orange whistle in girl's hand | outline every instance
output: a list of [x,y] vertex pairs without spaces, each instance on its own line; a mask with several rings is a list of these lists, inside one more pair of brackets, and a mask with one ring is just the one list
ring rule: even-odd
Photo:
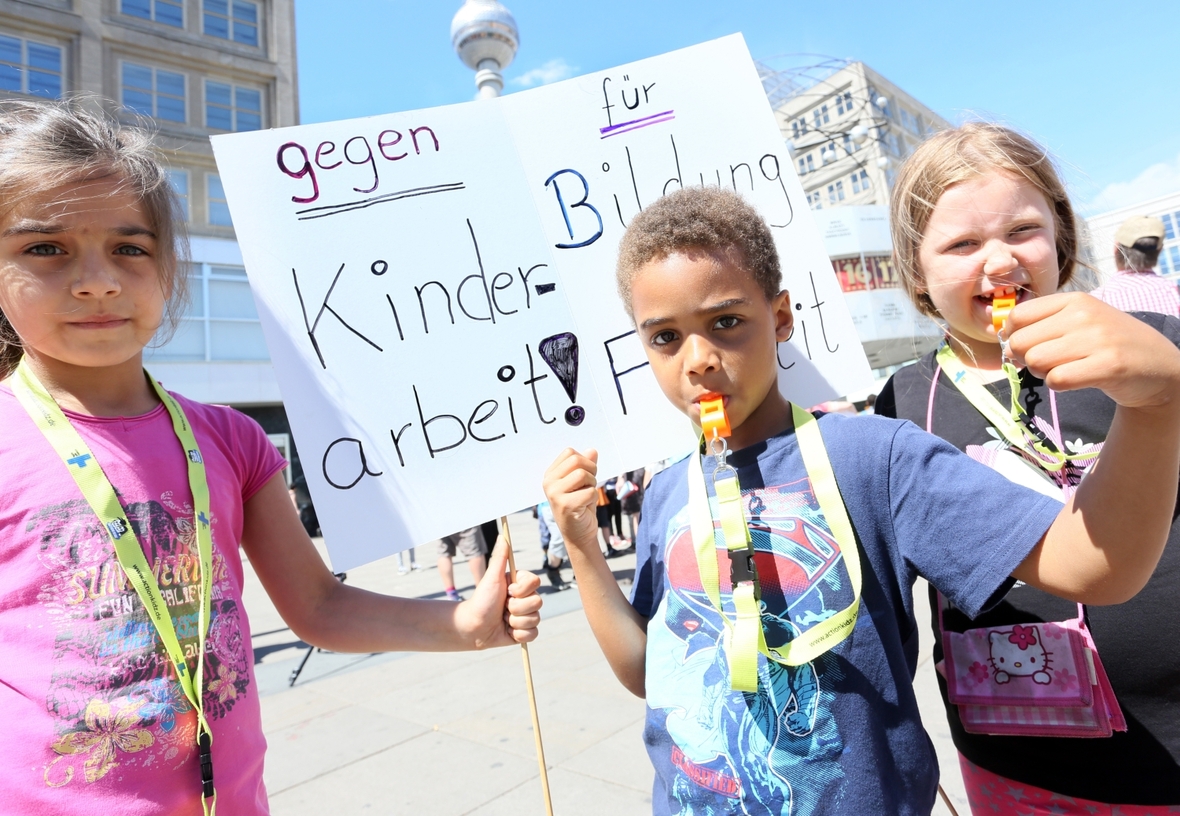
[[994,297],[992,303],[992,317],[993,325],[997,333],[1003,330],[1008,315],[1017,302],[1015,291],[1010,294],[1005,293],[1005,295]]
[[706,439],[712,439],[715,435],[719,437],[728,437],[732,434],[728,418],[725,412],[724,401],[722,397],[705,398],[700,401],[700,423]]

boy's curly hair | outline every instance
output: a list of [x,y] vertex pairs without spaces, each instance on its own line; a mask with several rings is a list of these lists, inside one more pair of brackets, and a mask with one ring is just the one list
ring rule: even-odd
[[736,252],[740,258],[739,262],[751,275],[769,300],[779,293],[781,286],[781,272],[777,250],[768,226],[760,214],[736,193],[714,187],[691,187],[679,190],[658,200],[633,219],[620,242],[616,273],[618,290],[628,314],[632,315],[632,285],[638,270],[651,261],[658,261],[680,251],[696,249]]

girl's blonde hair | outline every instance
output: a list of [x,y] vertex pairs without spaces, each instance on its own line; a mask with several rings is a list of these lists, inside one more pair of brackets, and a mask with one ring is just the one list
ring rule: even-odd
[[1053,212],[1059,273],[1058,289],[1068,283],[1079,263],[1078,254],[1079,231],[1074,212],[1064,186],[1048,153],[1033,140],[1007,127],[986,123],[969,123],[956,128],[941,131],[921,144],[899,169],[890,202],[890,219],[894,258],[904,289],[920,312],[933,317],[940,317],[926,290],[919,259],[919,248],[932,212],[942,195],[952,186],[997,170],[1025,179],[1044,195]]
[[[157,242],[157,262],[162,290],[168,295],[162,340],[171,336],[188,303],[187,273],[188,247],[183,210],[169,180],[160,155],[145,128],[124,125],[102,109],[101,100],[82,97],[58,101],[0,100],[0,220],[8,217],[22,202],[68,184],[107,178],[119,178],[127,190],[138,197]],[[0,380],[13,372],[23,353],[21,342],[7,317],[0,310]]]

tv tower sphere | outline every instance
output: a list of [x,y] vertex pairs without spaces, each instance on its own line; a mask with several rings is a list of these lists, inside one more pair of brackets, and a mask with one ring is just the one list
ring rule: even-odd
[[467,0],[452,19],[451,30],[452,45],[461,60],[470,68],[477,71],[476,82],[482,97],[498,96],[503,86],[501,71],[510,65],[519,46],[519,31],[511,12],[496,0]]

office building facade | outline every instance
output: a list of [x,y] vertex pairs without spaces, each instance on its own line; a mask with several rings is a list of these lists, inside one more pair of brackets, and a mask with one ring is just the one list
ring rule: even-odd
[[294,125],[299,120],[296,66],[294,0],[0,0],[0,97],[51,98],[87,94],[129,123],[147,123],[169,162],[171,182],[181,197],[191,241],[190,284],[193,302],[172,340],[145,355],[150,371],[169,388],[201,401],[234,405],[258,419],[284,453],[291,453],[288,427],[208,137],[213,134]]
[[897,168],[922,140],[951,124],[862,62],[830,61],[801,71],[779,72],[760,64],[759,71],[810,206],[814,214],[871,367],[883,378],[892,368],[916,358],[937,344],[942,332],[939,326],[916,311],[905,295],[894,271],[888,225],[888,202]]

